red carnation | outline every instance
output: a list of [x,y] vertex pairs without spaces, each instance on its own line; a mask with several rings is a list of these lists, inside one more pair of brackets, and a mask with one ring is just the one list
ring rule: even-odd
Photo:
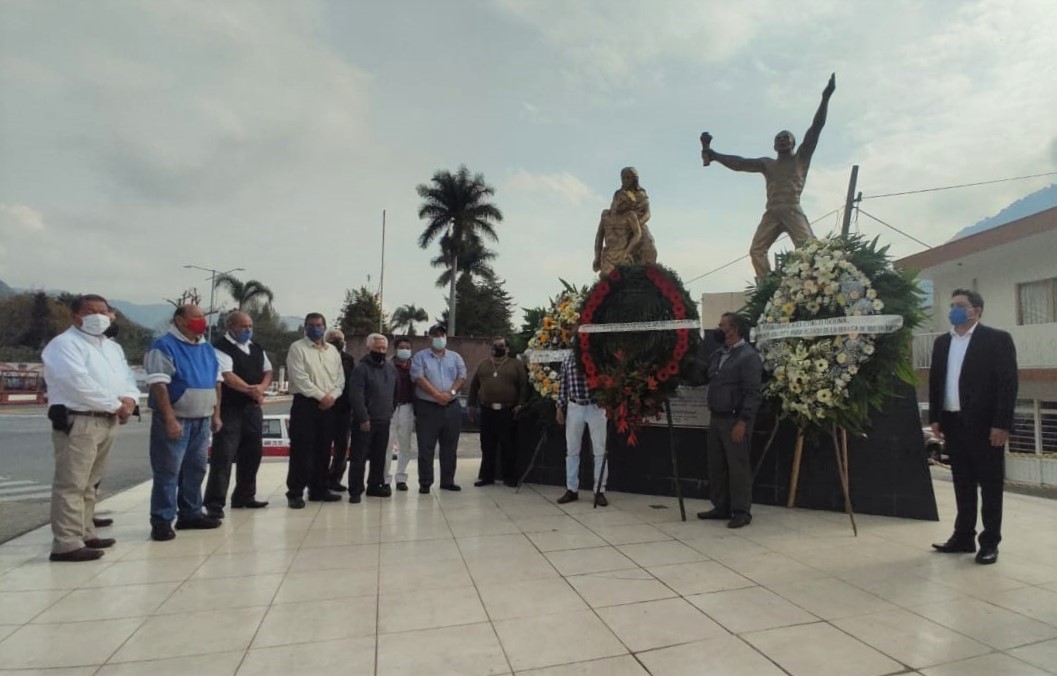
[[673,360],[669,362],[665,368],[666,372],[673,376],[679,374],[679,367],[678,362]]

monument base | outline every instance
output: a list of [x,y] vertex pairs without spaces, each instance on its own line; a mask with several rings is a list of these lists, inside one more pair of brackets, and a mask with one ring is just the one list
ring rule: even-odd
[[[907,386],[900,397],[891,397],[883,410],[873,415],[871,431],[865,438],[849,436],[849,476],[852,507],[856,513],[938,521],[938,512],[922,436],[917,403],[913,388]],[[653,495],[676,496],[666,426],[651,425],[641,429],[638,446],[628,447],[610,426],[609,490]],[[774,421],[764,409],[753,433],[752,464],[760,467],[753,486],[753,503],[786,505],[797,429],[782,424],[766,456],[763,452]],[[796,503],[797,507],[844,512],[844,505],[832,440],[828,435],[805,439]],[[677,427],[673,430],[683,495],[688,498],[708,498],[709,492],[706,453],[707,429]],[[525,480],[530,483],[565,486],[565,428],[553,425]],[[539,438],[539,426],[528,416],[519,425],[521,467],[526,467]],[[584,492],[592,491],[592,453],[587,434],[581,450],[580,485]]]

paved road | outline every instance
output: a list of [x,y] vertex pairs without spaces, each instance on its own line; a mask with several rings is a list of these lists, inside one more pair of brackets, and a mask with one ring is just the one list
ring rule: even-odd
[[[0,543],[48,522],[52,475],[54,467],[50,425],[44,407],[0,407]],[[139,422],[134,418],[121,429],[112,448],[101,487],[101,498],[112,495],[151,478],[148,451],[150,418],[148,413]],[[266,413],[288,412],[289,403],[266,404]]]

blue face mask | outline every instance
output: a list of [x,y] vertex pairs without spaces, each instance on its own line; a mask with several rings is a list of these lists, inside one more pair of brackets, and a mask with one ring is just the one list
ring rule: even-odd
[[965,307],[959,306],[955,306],[950,308],[948,317],[951,324],[957,326],[963,325],[969,321],[968,311]]
[[242,344],[246,344],[251,340],[253,333],[252,329],[243,329],[235,334],[233,336],[238,343]]
[[411,357],[411,350],[406,348],[401,348],[396,351],[396,355],[398,359],[405,361]]
[[321,341],[325,333],[325,328],[318,326],[305,326],[305,332],[306,336],[315,342]]
[[445,349],[446,345],[446,337],[434,337],[432,340],[432,345],[433,349],[440,350]]

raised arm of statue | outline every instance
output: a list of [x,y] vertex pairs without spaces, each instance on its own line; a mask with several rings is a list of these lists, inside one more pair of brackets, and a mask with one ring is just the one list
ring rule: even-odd
[[601,268],[601,264],[604,241],[604,226],[601,219],[596,234],[594,249],[594,259],[592,267],[594,272],[599,272]]
[[738,156],[721,154],[710,150],[708,154],[711,160],[717,162],[731,170],[745,172],[763,173],[765,169],[765,158],[746,158]]
[[831,77],[822,94],[821,102],[815,115],[811,126],[806,132],[798,153],[802,157],[809,160],[817,145],[821,131],[826,121],[829,100],[835,90],[835,72]]

